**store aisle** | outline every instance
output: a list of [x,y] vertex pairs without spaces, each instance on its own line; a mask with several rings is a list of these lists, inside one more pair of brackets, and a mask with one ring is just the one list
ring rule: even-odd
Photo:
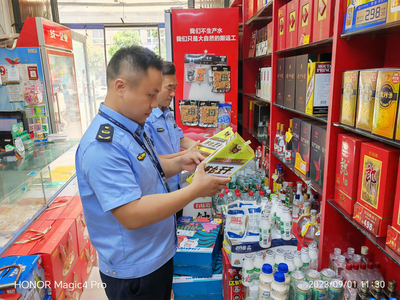
[[95,266],[92,271],[88,279],[88,286],[84,291],[80,299],[81,300],[107,300],[107,298],[104,290],[101,286],[102,281],[101,280],[99,272],[99,268]]

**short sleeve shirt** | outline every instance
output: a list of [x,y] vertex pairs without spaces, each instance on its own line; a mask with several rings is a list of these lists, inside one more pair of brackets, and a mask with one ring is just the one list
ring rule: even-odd
[[[76,155],[76,169],[80,194],[89,233],[93,246],[98,250],[100,271],[108,276],[125,279],[142,277],[155,271],[175,255],[177,241],[174,216],[154,224],[133,230],[126,229],[113,215],[111,210],[141,198],[146,195],[157,197],[158,194],[167,192],[157,170],[149,156],[137,142],[130,133],[120,128],[101,116],[97,114],[81,140]],[[144,143],[149,147],[144,138],[144,130],[141,126],[109,108],[101,104],[101,110],[139,136]],[[112,142],[101,142],[96,139],[101,124],[108,124],[114,127]]]
[[[184,137],[182,130],[176,123],[174,117],[173,112],[168,108],[164,108],[163,111],[159,107],[154,108],[150,116],[146,119],[146,124],[149,130],[157,152],[161,155],[165,155],[177,153],[181,151],[180,143],[180,139]],[[168,179],[168,183],[171,191],[175,191],[179,188],[180,176],[178,174]]]

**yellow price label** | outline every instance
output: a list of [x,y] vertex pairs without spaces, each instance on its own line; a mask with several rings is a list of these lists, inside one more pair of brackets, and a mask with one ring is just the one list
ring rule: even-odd
[[287,132],[286,135],[286,141],[288,144],[291,140],[293,136],[291,132]]
[[303,45],[305,45],[310,43],[310,35],[305,35],[303,41]]
[[373,24],[385,20],[387,12],[387,2],[380,4],[357,11],[356,18],[356,26],[364,26],[368,24]]

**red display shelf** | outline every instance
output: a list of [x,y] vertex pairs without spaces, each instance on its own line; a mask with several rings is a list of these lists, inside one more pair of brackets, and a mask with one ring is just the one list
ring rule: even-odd
[[242,5],[242,0],[235,0],[230,4],[230,8],[237,7],[243,6]]
[[269,3],[264,6],[251,17],[246,21],[245,20],[245,25],[249,25],[250,26],[257,22],[261,22],[266,24],[265,25],[270,21],[272,20],[273,6],[273,1],[270,1]]
[[396,22],[387,23],[372,27],[347,33],[341,34],[340,37],[343,38],[349,38],[355,36],[366,35],[370,36],[387,35],[399,34],[400,30],[400,21],[396,21]]
[[280,109],[287,110],[294,113],[304,116],[311,119],[319,121],[323,123],[327,123],[327,117],[322,116],[320,117],[316,116],[312,116],[300,111],[293,109],[274,103],[273,105],[280,108]]
[[260,60],[271,59],[271,54],[266,54],[268,55],[263,55],[255,57],[249,57],[245,59],[244,60],[244,61],[255,60]]
[[276,51],[275,54],[280,55],[287,53],[294,52],[305,52],[301,50],[306,50],[317,49],[321,47],[325,47],[333,44],[333,40],[332,36],[331,38],[325,39],[320,41],[314,42],[296,47],[284,49],[285,50]]
[[250,94],[244,93],[244,96],[257,100],[262,101],[268,103],[269,103],[271,102],[267,100],[256,96],[255,94]]

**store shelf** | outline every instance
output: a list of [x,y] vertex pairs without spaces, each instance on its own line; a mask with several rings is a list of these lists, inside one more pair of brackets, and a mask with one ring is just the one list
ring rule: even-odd
[[242,6],[242,0],[233,0],[230,5],[229,7],[232,8]]
[[265,54],[267,55],[263,55],[255,57],[250,57],[243,60],[245,61],[253,60],[257,60],[270,59],[271,58],[271,54]]
[[352,132],[369,138],[383,143],[387,144],[391,146],[400,147],[400,142],[382,137],[375,135],[369,132],[345,125],[338,123],[333,123],[334,126],[339,127]]
[[250,26],[259,21],[265,21],[272,20],[272,16],[273,10],[272,11],[273,5],[273,1],[271,1],[268,3],[251,17],[245,22],[245,26],[246,25]]
[[306,117],[312,119],[325,123],[327,123],[327,117],[322,117],[312,116],[304,113],[297,110],[293,109],[274,103],[273,105],[282,109],[290,111],[294,113],[296,113]]
[[269,103],[271,102],[267,100],[262,98],[257,97],[255,94],[250,94],[244,93],[244,95],[253,99],[261,101],[268,103]]
[[275,152],[272,152],[273,155],[284,165],[289,169],[304,182],[309,186],[310,186],[312,190],[313,190],[317,193],[322,197],[322,189],[317,185],[312,182],[311,178],[310,178],[307,176],[306,176],[296,169],[294,165],[290,163],[286,162],[287,161],[283,158],[278,156],[279,155]]
[[400,21],[394,21],[396,22],[387,23],[372,27],[355,31],[347,33],[341,34],[340,37],[343,38],[350,38],[354,36],[369,35],[371,36],[386,35],[398,34],[400,31]]
[[386,237],[377,238],[372,234],[369,232],[362,226],[353,220],[352,216],[345,211],[333,200],[328,200],[328,203],[335,209],[350,223],[355,227],[374,244],[381,250],[392,260],[398,265],[400,266],[400,256],[387,246],[386,245]]
[[269,145],[268,147],[269,140],[269,136],[265,137],[261,137],[256,133],[245,126],[243,125],[242,120],[239,120],[238,123],[254,138],[259,142],[264,145],[265,145],[268,150],[269,150]]
[[315,42],[313,42],[308,44],[297,46],[299,47],[290,48],[278,51],[277,51],[274,53],[280,55],[282,54],[292,52],[297,52],[301,50],[306,49],[308,50],[312,48],[319,48],[317,47],[332,45],[333,41],[333,38],[330,38]]

